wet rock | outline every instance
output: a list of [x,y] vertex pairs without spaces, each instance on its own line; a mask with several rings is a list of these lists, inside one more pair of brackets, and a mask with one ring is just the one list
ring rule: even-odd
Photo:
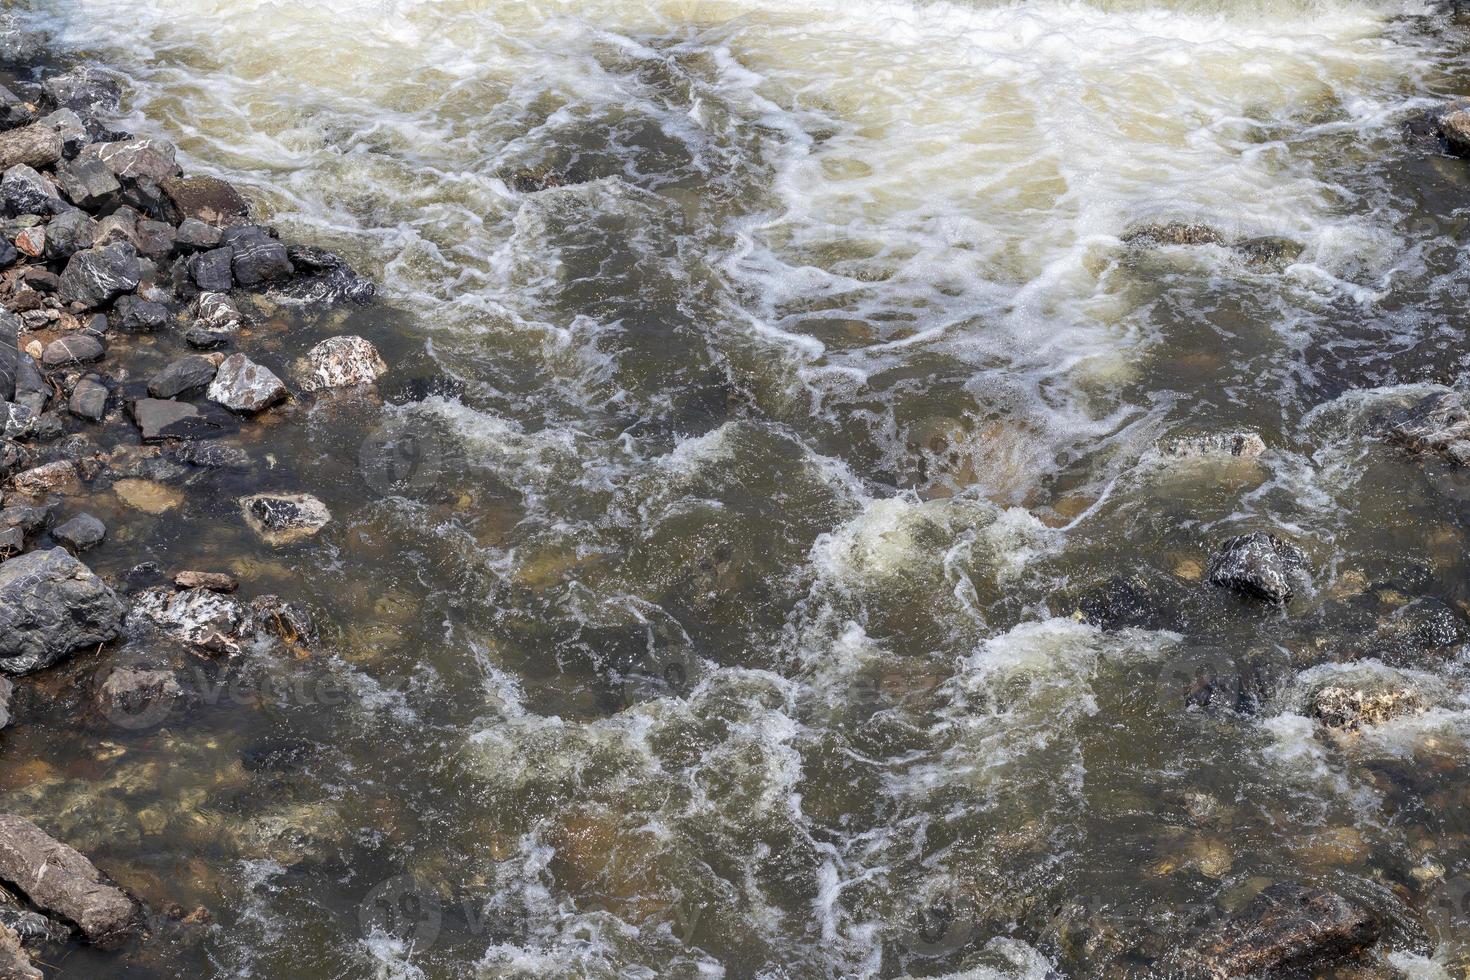
[[1218,231],[1206,225],[1181,222],[1162,223],[1142,225],[1130,230],[1123,235],[1122,240],[1125,244],[1135,244],[1149,246],[1177,246],[1224,245],[1225,239]]
[[176,592],[167,586],[145,590],[135,598],[131,621],[147,623],[170,637],[194,647],[216,653],[236,654],[250,637],[251,619],[245,607],[233,598],[205,588],[194,588]]
[[117,242],[112,244],[80,251],[70,259],[61,277],[59,295],[64,302],[80,304],[88,309],[96,308],[124,293],[132,292],[139,284],[143,270],[136,251],[130,243]]
[[251,462],[248,452],[238,447],[191,441],[180,443],[168,451],[170,456],[179,462],[208,469],[249,469]]
[[174,584],[183,589],[203,589],[225,593],[233,593],[238,587],[238,581],[232,576],[226,573],[218,573],[184,570],[176,573],[173,578]]
[[123,188],[107,165],[96,159],[83,156],[57,167],[57,184],[62,193],[77,207],[93,213],[114,207]]
[[90,143],[90,136],[82,119],[73,109],[58,109],[41,118],[38,122],[53,129],[61,139],[63,156],[67,158],[74,158],[81,149]]
[[309,391],[371,384],[387,372],[387,367],[376,348],[365,339],[357,336],[340,336],[327,339],[313,347],[306,356],[307,372],[301,386]]
[[36,123],[0,133],[0,170],[6,170],[18,165],[39,169],[46,168],[61,159],[63,146],[60,135],[52,128],[40,123]]
[[46,412],[37,417],[34,428],[34,440],[40,443],[47,443],[62,438],[65,434],[65,422],[59,412]]
[[220,229],[195,218],[188,218],[178,225],[175,236],[176,245],[180,251],[187,253],[206,251],[219,247],[222,240]]
[[310,646],[317,641],[313,620],[309,612],[302,603],[286,601],[275,595],[265,595],[252,600],[251,608],[257,627],[262,633],[275,635],[288,644]]
[[68,403],[69,412],[78,417],[93,421],[99,421],[104,417],[110,390],[95,376],[90,375],[80,379],[74,388]]
[[206,391],[206,398],[236,412],[257,413],[285,399],[288,393],[283,383],[273,372],[240,354],[234,354],[224,360],[219,366],[215,377]]
[[174,398],[184,393],[205,388],[213,379],[216,373],[214,361],[201,355],[188,355],[172,362],[149,381],[147,390],[152,397],[163,399]]
[[206,292],[223,293],[231,289],[234,284],[232,268],[233,252],[229,247],[222,247],[196,254],[189,261],[189,270],[192,279],[199,289]]
[[377,289],[372,282],[354,272],[341,257],[321,249],[291,245],[288,249],[288,257],[299,273],[288,282],[273,288],[270,295],[280,300],[311,306],[332,306],[346,301],[361,304],[372,301]]
[[107,883],[95,866],[82,854],[51,837],[31,822],[15,814],[2,814],[0,818],[0,877],[20,888],[34,905],[76,924],[88,941],[101,946],[115,945],[132,933],[137,925],[138,910],[132,900],[116,886]]
[[42,96],[47,105],[58,108],[68,108],[88,117],[100,112],[116,112],[120,107],[120,89],[117,83],[97,68],[89,66],[79,66],[67,72],[49,77],[42,84]]
[[8,925],[0,923],[0,978],[7,980],[43,980],[44,974],[34,966],[21,944],[21,939],[18,933]]
[[176,148],[166,141],[150,139],[129,139],[119,141],[94,143],[86,147],[78,156],[79,161],[99,164],[117,179],[146,179],[157,183],[180,174],[181,170],[176,161]]
[[19,350],[20,321],[12,315],[0,313],[0,400],[8,401],[14,398],[16,393],[16,383],[22,357],[30,358]]
[[135,401],[132,406],[132,414],[144,440],[211,438],[233,429],[234,423],[231,417],[214,408],[174,401],[148,398]]
[[108,672],[106,678],[97,688],[97,708],[103,717],[124,727],[150,727],[150,723],[162,721],[180,704],[189,700],[175,673],[170,670],[128,666],[120,666]]
[[0,561],[21,553],[24,549],[24,532],[18,527],[9,527],[0,532]]
[[242,223],[248,216],[248,207],[238,191],[228,182],[208,176],[166,178],[158,183],[168,203],[168,219],[176,224],[192,218],[217,227],[230,226]]
[[60,547],[23,555],[0,564],[0,670],[17,675],[50,666],[77,648],[98,645],[116,637],[125,612],[124,604],[95,574]]
[[[47,260],[55,262],[67,260],[77,252],[92,247],[97,230],[97,222],[81,210],[74,209],[63,212],[46,227],[44,253]],[[59,288],[59,281],[56,281],[52,291]]]
[[169,320],[169,309],[161,303],[140,298],[131,294],[120,297],[116,302],[111,320],[121,330],[134,333],[146,333],[155,331],[165,326]]
[[1290,238],[1278,238],[1273,235],[1259,238],[1248,238],[1230,245],[1251,269],[1283,269],[1296,261],[1302,252],[1301,242],[1294,241]]
[[78,476],[74,462],[66,460],[59,460],[24,471],[13,478],[13,487],[21,493],[38,497],[51,493],[74,487]]
[[228,334],[239,329],[243,318],[237,306],[229,296],[222,293],[212,293],[206,292],[198,297],[195,304],[194,319],[197,326],[215,333]]
[[1137,576],[1120,576],[1115,576],[1083,593],[1078,602],[1078,611],[1085,622],[1106,630],[1137,628],[1156,630],[1176,628],[1180,619],[1172,601],[1163,595],[1159,587]]
[[27,406],[12,402],[0,402],[0,434],[7,438],[21,438],[32,432],[36,423],[37,413]]
[[1328,685],[1316,691],[1311,698],[1310,714],[1329,729],[1340,732],[1356,732],[1364,725],[1377,725],[1397,717],[1422,711],[1426,707],[1417,691],[1408,687],[1384,687],[1368,690],[1339,685]]
[[1209,560],[1208,579],[1211,584],[1274,603],[1283,604],[1289,601],[1298,589],[1310,584],[1305,555],[1293,544],[1265,532],[1256,532],[1223,541]]
[[[50,215],[65,209],[65,204],[59,198],[50,182],[34,169],[25,165],[15,165],[5,170],[0,179],[0,199],[7,215]],[[18,235],[15,243],[22,252],[27,252]]]
[[285,245],[270,236],[261,228],[247,225],[227,229],[223,234],[222,243],[232,251],[232,270],[234,281],[243,286],[251,287],[275,280],[289,277],[294,271]]
[[1214,457],[1226,457],[1253,459],[1260,457],[1265,451],[1265,443],[1257,433],[1241,430],[1176,436],[1161,440],[1156,447],[1159,453],[1166,457],[1182,459],[1194,459]]
[[53,341],[45,347],[42,357],[42,363],[49,367],[54,367],[92,363],[105,357],[105,348],[98,338],[87,332],[79,332]]
[[1267,887],[1240,913],[1226,921],[1206,937],[1190,958],[1204,967],[1212,977],[1225,978],[1278,973],[1291,970],[1309,970],[1364,951],[1378,940],[1383,927],[1374,915],[1333,893],[1293,883],[1279,882]]
[[243,515],[248,526],[270,545],[277,546],[299,542],[315,535],[332,520],[330,512],[320,500],[307,494],[278,494],[264,493],[245,497],[240,500]]
[[1470,463],[1470,416],[1459,393],[1451,391],[1432,394],[1421,399],[1412,406],[1388,418],[1386,422],[1385,437],[1387,441],[1417,453],[1436,453],[1461,467]]
[[44,33],[23,30],[16,26],[12,17],[5,15],[0,25],[0,64],[28,67],[42,60],[48,53],[49,37]]
[[106,535],[106,527],[101,521],[89,514],[81,514],[53,529],[52,537],[76,553],[84,552],[102,543]]
[[181,491],[157,481],[145,478],[130,477],[114,481],[113,491],[124,503],[136,510],[155,515],[166,513],[183,505],[185,498]]

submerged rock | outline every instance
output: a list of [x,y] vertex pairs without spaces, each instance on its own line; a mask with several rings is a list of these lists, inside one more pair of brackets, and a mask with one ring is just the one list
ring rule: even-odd
[[156,441],[166,439],[187,439],[208,438],[220,435],[235,428],[235,423],[232,417],[216,408],[168,400],[149,398],[136,400],[130,409],[144,441]]
[[1397,717],[1422,711],[1425,705],[1418,692],[1410,687],[1390,687],[1368,690],[1338,685],[1330,685],[1317,690],[1311,698],[1310,714],[1329,729],[1340,732],[1356,732],[1364,725],[1377,725]]
[[1193,459],[1215,457],[1230,457],[1254,460],[1264,454],[1266,446],[1259,434],[1246,430],[1231,431],[1175,436],[1160,441],[1156,448],[1162,456],[1181,459]]
[[1226,539],[1211,557],[1208,569],[1208,581],[1212,584],[1281,605],[1288,602],[1299,588],[1311,584],[1304,553],[1294,545],[1269,533],[1257,532]]
[[102,543],[106,535],[106,526],[94,516],[84,513],[58,526],[51,532],[54,539],[78,553],[88,550]]
[[188,392],[205,389],[216,376],[216,365],[210,358],[200,355],[189,355],[173,361],[148,382],[148,391],[154,398],[171,399]]
[[68,402],[68,408],[71,413],[81,418],[99,422],[104,417],[110,392],[104,383],[95,375],[90,375],[80,379],[74,388]]
[[250,360],[242,354],[234,354],[224,360],[219,366],[215,377],[206,391],[207,398],[235,412],[257,413],[285,399],[288,393],[282,381],[270,370]]
[[263,540],[274,546],[294,543],[314,536],[331,521],[330,511],[319,499],[307,494],[275,494],[263,493],[242,498],[240,502],[245,521]]
[[298,273],[287,282],[273,287],[270,294],[275,298],[308,306],[332,306],[343,302],[368,303],[375,297],[376,287],[371,281],[355,273],[339,255],[320,249],[301,246],[292,246],[287,249],[288,257]]
[[372,384],[389,370],[377,350],[370,342],[359,336],[339,336],[330,338],[316,345],[306,355],[307,373],[301,386],[308,391]]
[[13,883],[38,907],[76,924],[88,941],[101,946],[114,945],[127,937],[137,926],[138,910],[135,904],[122,890],[107,882],[90,860],[69,846],[54,839],[28,820],[13,814],[2,814],[0,818],[0,878]]
[[1306,970],[1365,951],[1378,940],[1383,927],[1375,916],[1334,893],[1293,883],[1279,882],[1267,887],[1242,911],[1219,925],[1189,957],[1214,977],[1222,978],[1272,974],[1290,970]]
[[126,609],[116,594],[83,564],[59,547],[23,555],[0,564],[0,670],[17,675],[49,666],[80,647],[99,645],[117,637]]
[[1225,245],[1225,238],[1220,232],[1206,225],[1176,221],[1164,223],[1142,225],[1131,229],[1122,236],[1122,241],[1127,244],[1178,246]]
[[1434,452],[1461,466],[1470,464],[1470,412],[1466,408],[1463,398],[1458,392],[1451,391],[1432,394],[1423,398],[1408,408],[1391,416],[1386,422],[1385,440],[1414,452],[1425,453]]

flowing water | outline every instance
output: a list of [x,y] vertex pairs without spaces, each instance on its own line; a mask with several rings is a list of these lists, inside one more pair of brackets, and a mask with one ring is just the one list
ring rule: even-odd
[[[321,539],[278,553],[246,541],[229,518],[232,487],[96,551],[95,567],[117,575],[143,559],[240,570],[247,589],[309,598],[330,641],[321,655],[215,665],[200,705],[163,725],[79,729],[64,681],[3,744],[0,804],[33,816],[153,903],[208,907],[212,928],[157,927],[153,941],[120,958],[73,950],[64,975],[231,977],[1137,977],[1273,880],[1312,881],[1373,909],[1390,924],[1381,948],[1399,971],[1425,979],[1470,971],[1470,693],[1465,474],[1397,452],[1373,437],[1375,419],[1470,368],[1464,263],[1470,165],[1405,132],[1405,122],[1470,88],[1470,29],[1449,6],[1281,0],[952,3],[909,0],[313,0],[37,0],[21,14],[125,82],[124,128],[175,140],[187,169],[237,180],[283,236],[340,250],[381,284],[382,302],[332,326],[372,337],[393,365],[380,406],[310,406],[252,436],[274,461],[266,482],[322,495],[339,519]],[[1255,528],[1290,536],[1308,552],[1315,585],[1283,611],[1237,599],[1198,580],[1216,541]],[[1412,687],[1425,710],[1337,738],[1309,718],[1310,694],[1328,683]],[[1152,446],[1172,434],[1244,427],[1269,446],[1259,460],[1168,462]],[[1154,621],[1106,631],[1074,615],[1090,591],[1126,578],[1161,596]],[[1152,247],[1123,239],[1131,228],[1174,220],[1211,226],[1213,244]],[[1199,674],[1236,679],[1239,699],[1198,703]],[[1234,246],[1266,235],[1292,243],[1273,259]],[[311,345],[308,331],[275,339],[283,359]],[[380,451],[409,434],[411,459]]]

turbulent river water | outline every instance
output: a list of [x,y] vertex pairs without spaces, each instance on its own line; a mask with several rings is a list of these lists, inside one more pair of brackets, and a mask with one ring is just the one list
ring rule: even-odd
[[[322,496],[340,520],[312,545],[275,553],[221,530],[222,506],[169,514],[136,541],[108,541],[93,564],[117,575],[150,553],[241,570],[257,589],[308,598],[320,612],[329,654],[238,665],[237,685],[166,725],[77,732],[65,712],[6,734],[0,804],[40,818],[145,898],[210,908],[211,929],[159,936],[130,959],[76,953],[64,975],[232,977],[1126,977],[1179,947],[1274,880],[1310,881],[1382,915],[1391,968],[1418,978],[1464,977],[1470,966],[1470,696],[1465,474],[1384,446],[1372,419],[1466,375],[1468,164],[1405,132],[1405,122],[1470,89],[1470,29],[1450,7],[1280,0],[958,3],[899,0],[381,0],[36,0],[18,14],[124,82],[127,129],[173,140],[187,169],[235,179],[283,236],[339,250],[380,283],[380,303],[345,315],[392,363],[380,410],[312,413],[260,435],[281,481]],[[1283,610],[1243,600],[1200,581],[1211,548],[1225,536],[1260,529],[1291,538],[1307,553],[1314,585]],[[1412,688],[1422,709],[1339,738],[1310,717],[1311,695],[1327,684]],[[1167,436],[1242,428],[1264,438],[1259,459],[1172,461],[1154,447]],[[1205,245],[1125,242],[1130,229],[1177,220],[1218,231]],[[1143,610],[1120,624],[1077,614],[1119,594]],[[1234,679],[1232,703],[1199,697],[1198,677]]]

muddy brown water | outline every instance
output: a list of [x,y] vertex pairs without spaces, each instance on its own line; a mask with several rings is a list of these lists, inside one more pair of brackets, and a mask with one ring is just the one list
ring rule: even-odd
[[[251,468],[160,476],[183,502],[149,516],[98,484],[61,507],[102,517],[111,534],[87,561],[116,584],[142,580],[139,563],[234,572],[246,597],[274,592],[312,605],[323,643],[223,659],[121,643],[25,680],[0,755],[0,801],[82,850],[154,909],[207,907],[207,928],[156,918],[150,939],[117,955],[53,947],[57,975],[111,977],[1138,977],[1274,880],[1310,881],[1371,908],[1389,924],[1379,952],[1410,977],[1463,977],[1470,968],[1466,472],[1383,445],[1376,420],[1420,394],[1466,381],[1464,223],[1470,168],[1404,124],[1464,88],[1469,27],[1453,8],[1286,4],[789,5],[778,3],[160,3],[56,0],[20,12],[125,81],[130,129],[174,139],[190,168],[237,178],[286,236],[339,249],[382,284],[382,302],[323,320],[260,311],[240,348],[281,369],[328,334],[367,335],[393,367],[376,397],[299,399],[219,440],[248,450]],[[1308,554],[1314,587],[1281,610],[1236,598],[1199,581],[1214,542],[1256,528],[1289,536]],[[107,670],[164,657],[191,694],[164,718],[117,724],[89,707]],[[335,521],[311,542],[272,550],[243,528],[236,498],[259,489],[306,490],[328,503]],[[1309,697],[1325,684],[1411,686],[1425,709],[1339,739],[1310,718]],[[1169,434],[1256,430],[1269,448],[1259,460],[1162,461],[1150,447]],[[1101,630],[1074,615],[1091,593],[1120,579],[1148,596],[1133,626]],[[1149,248],[1122,242],[1130,227],[1176,219],[1217,227],[1225,245]],[[160,334],[105,362],[143,380],[182,346]],[[1302,247],[1297,257],[1253,266],[1229,243],[1269,234]],[[106,446],[132,437],[116,419],[92,437]]]

